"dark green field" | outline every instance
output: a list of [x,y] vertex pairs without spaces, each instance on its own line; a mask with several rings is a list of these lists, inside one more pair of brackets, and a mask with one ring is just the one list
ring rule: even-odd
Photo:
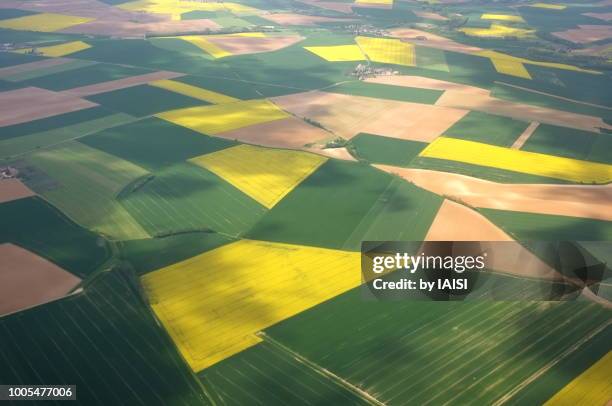
[[206,136],[191,130],[154,117],[106,130],[83,138],[80,142],[132,162],[152,171],[201,155],[217,151],[235,145],[235,143],[224,139]]
[[536,152],[576,159],[612,164],[612,134],[588,132],[574,129],[543,124],[540,124],[521,149],[527,151]]
[[398,166],[408,166],[414,157],[416,157],[428,144],[416,141],[404,140],[364,133],[363,132],[350,140],[347,146],[353,155],[357,158],[373,164],[382,164]]
[[167,335],[156,323],[148,309],[137,295],[135,288],[121,275],[112,273],[100,275],[90,282],[86,292],[66,299],[0,319],[0,329],[3,338],[0,342],[0,360],[5,367],[0,368],[0,381],[13,384],[37,384],[41,385],[68,384],[76,385],[78,404],[107,406],[112,405],[201,405],[207,403],[205,395],[192,374],[181,359]]
[[444,133],[445,136],[490,144],[505,147],[510,147],[529,125],[529,123],[506,117],[494,115],[476,111],[472,111],[456,123]]
[[126,113],[138,117],[146,116],[165,111],[196,106],[210,104],[203,101],[163,89],[147,85],[141,85],[86,97],[86,99],[99,104],[113,111]]
[[265,208],[242,192],[209,171],[189,163],[179,163],[154,173],[154,178],[131,192],[127,189],[119,198],[120,202],[144,229],[152,236],[159,236],[178,232],[212,230],[233,236],[237,236],[250,228],[265,212]]
[[91,273],[110,257],[110,252],[104,239],[72,222],[56,209],[39,197],[30,197],[0,204],[0,218],[2,218],[2,226],[0,230],[0,242],[11,242],[33,251],[77,275],[83,277]]
[[120,253],[119,255],[123,265],[132,269],[140,275],[152,271],[165,267],[197,255],[233,241],[234,240],[226,236],[215,233],[205,232],[196,232],[192,233],[178,234],[159,238],[123,241],[117,243]]

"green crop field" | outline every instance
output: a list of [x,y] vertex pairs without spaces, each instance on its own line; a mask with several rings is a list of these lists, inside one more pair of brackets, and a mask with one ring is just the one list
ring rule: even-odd
[[42,170],[58,184],[53,187],[41,190],[36,179],[30,179],[28,183],[34,190],[38,189],[43,196],[78,223],[115,239],[147,238],[148,234],[143,229],[115,199],[116,195],[129,183],[148,174],[146,170],[131,163],[74,141],[62,144],[54,148],[34,153],[26,159],[33,166]]
[[165,111],[196,106],[209,104],[209,103],[160,88],[147,85],[136,86],[95,95],[87,97],[87,99],[117,112],[126,113],[138,117],[146,116]]
[[612,134],[588,132],[564,127],[560,127],[551,125],[541,124],[530,137],[521,149],[527,151],[536,152],[566,157],[576,159],[612,164]]
[[176,234],[163,237],[138,240],[123,241],[118,243],[122,265],[130,268],[139,274],[142,274],[159,269],[172,264],[197,255],[233,241],[231,238],[220,234],[208,232],[192,232],[190,233]]
[[152,72],[146,69],[107,64],[94,64],[77,69],[51,74],[21,82],[26,86],[33,86],[58,91],[120,79],[131,76],[146,74]]
[[445,136],[479,142],[506,147],[510,147],[529,125],[530,123],[510,118],[476,111],[472,111],[456,123],[444,133]]
[[218,402],[222,403],[239,405],[250,404],[307,404],[368,405],[369,403],[336,382],[331,381],[326,376],[295,359],[293,355],[282,350],[268,343],[262,343],[216,365],[199,374],[200,379],[206,387],[214,388],[211,392],[215,393]]
[[439,197],[398,180],[387,174],[362,164],[333,161],[327,162],[282,200],[263,217],[246,236],[256,239],[352,250],[359,250],[361,239],[378,239],[382,240],[400,238],[410,239],[423,237],[441,201]]
[[324,89],[329,92],[384,99],[427,104],[434,104],[438,98],[442,95],[443,91],[435,90],[396,86],[374,83],[370,83],[359,81],[346,82]]
[[133,191],[126,190],[120,198],[121,204],[142,226],[150,236],[156,236],[187,231],[212,230],[233,236],[237,236],[250,228],[265,212],[265,208],[236,188],[210,172],[190,163],[180,163],[153,173],[154,177]]
[[0,229],[0,242],[11,242],[24,247],[76,274],[81,277],[87,276],[108,259],[110,253],[106,243],[102,238],[72,222],[54,207],[38,197],[30,197],[0,204],[0,217],[3,225]]
[[428,144],[416,141],[404,140],[364,133],[361,133],[351,139],[348,144],[349,151],[359,159],[376,164],[382,164],[398,166],[408,166],[414,157],[416,157]]
[[184,364],[167,336],[156,323],[147,308],[124,277],[115,273],[99,275],[88,285],[87,292],[40,307],[0,319],[0,330],[3,338],[0,342],[0,357],[2,364],[11,368],[0,368],[0,381],[24,385],[46,385],[70,383],[77,386],[77,399],[80,404],[97,405],[121,404],[144,405],[158,404],[177,405],[201,405],[207,402],[195,378]]
[[70,71],[97,64],[93,61],[79,60],[76,60],[55,66],[30,70],[24,72],[18,73],[3,77],[3,79],[14,82],[20,82],[38,78],[53,74]]
[[522,241],[553,240],[596,241],[610,241],[612,238],[612,222],[585,218],[539,214],[517,212],[488,209],[479,209],[483,214],[515,238]]
[[234,142],[219,138],[209,137],[188,129],[157,118],[152,117],[125,125],[116,127],[82,138],[80,142],[131,162],[152,171],[195,157],[233,146]]
[[[491,302],[487,300],[467,303],[436,303],[413,301],[363,301],[358,288],[266,330],[266,335],[314,363],[367,392],[386,404],[441,404],[448,402],[455,404],[491,404],[537,371],[577,341],[603,325],[609,320],[609,312],[594,303]],[[357,325],[360,333],[354,334]]]
[[183,76],[174,80],[220,93],[240,99],[258,99],[264,97],[271,97],[300,92],[304,90],[296,86],[272,85],[263,83],[247,81],[235,78],[227,78],[215,76],[209,76],[200,75],[196,76]]

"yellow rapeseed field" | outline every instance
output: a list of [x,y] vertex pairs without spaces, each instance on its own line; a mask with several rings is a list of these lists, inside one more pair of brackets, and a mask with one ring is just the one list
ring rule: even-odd
[[271,208],[327,160],[327,159],[318,155],[297,151],[265,148],[245,144],[204,155],[189,160],[211,171],[228,182],[266,207]]
[[241,100],[226,95],[205,89],[180,82],[172,80],[159,80],[149,83],[149,85],[164,89],[214,104],[219,104],[236,102]]
[[532,7],[548,9],[561,10],[562,10],[566,8],[568,6],[556,4],[542,3],[535,3],[528,6]]
[[192,35],[173,37],[189,42],[198,47],[216,59],[225,57],[233,55],[231,53],[223,49],[217,45],[207,40],[205,36]]
[[558,69],[575,71],[593,74],[601,74],[601,72],[584,69],[574,66],[560,63],[540,62],[524,58],[520,58],[505,54],[490,50],[486,50],[476,53],[477,55],[490,58],[496,70],[501,73],[522,78],[531,79],[530,75],[524,66],[526,64]]
[[41,13],[27,16],[3,20],[0,21],[0,28],[19,30],[43,32],[52,32],[68,28],[72,26],[85,23],[94,20],[90,18],[74,16],[51,13]]
[[439,137],[421,152],[418,156],[442,159],[501,169],[553,178],[585,183],[607,183],[612,181],[612,165],[591,162],[524,151],[465,140],[443,137]]
[[606,405],[612,398],[612,381],[609,374],[612,370],[612,350],[603,357],[588,369],[573,380],[544,404],[544,406],[579,406]]
[[[82,41],[74,41],[57,45],[42,47],[37,47],[36,51],[47,57],[60,57],[69,55],[92,47],[90,45]],[[23,53],[30,52],[33,48],[28,48],[26,49],[21,49],[14,52]]]
[[499,20],[503,21],[520,22],[525,22],[523,18],[520,16],[515,15],[499,14],[482,14],[481,19],[490,20]]
[[304,47],[305,49],[330,62],[353,61],[357,61],[366,60],[358,45],[352,45],[323,46],[316,46]]
[[407,66],[415,66],[415,60],[414,45],[403,42],[398,39],[382,38],[378,38],[358,36],[355,40],[361,49],[371,61],[376,62],[402,65]]
[[178,0],[139,0],[118,5],[118,7],[126,10],[135,11],[141,11],[149,13],[165,14],[170,15],[172,20],[180,20],[182,14],[194,11],[227,11],[241,15],[253,15],[261,12],[254,8],[237,3],[227,2],[201,2]]
[[534,32],[534,30],[517,28],[505,26],[501,24],[494,23],[493,22],[489,28],[475,28],[471,27],[458,29],[468,35],[472,36],[485,37],[510,37],[510,36],[519,38],[531,36]]
[[141,278],[146,293],[157,316],[166,328],[189,365],[196,372],[208,367],[249,347],[260,341],[256,333],[270,326],[340,294],[360,284],[360,253],[277,243],[243,240],[216,249],[148,274]]
[[290,116],[268,100],[248,100],[231,103],[193,107],[169,111],[156,114],[156,116],[170,122],[186,127],[204,134],[213,135],[252,125],[282,119]]

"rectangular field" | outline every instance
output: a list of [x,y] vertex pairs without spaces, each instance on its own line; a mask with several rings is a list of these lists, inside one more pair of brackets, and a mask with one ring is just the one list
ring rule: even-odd
[[495,145],[503,147],[510,147],[529,125],[527,122],[507,117],[476,111],[471,111],[464,117],[447,130],[444,134],[445,136],[455,138]]
[[173,80],[158,80],[160,81],[151,82],[149,85],[157,87],[207,102],[213,104],[217,104],[230,103],[240,101],[239,99],[209,90],[177,81]]
[[74,16],[51,13],[42,13],[38,14],[30,15],[0,21],[0,28],[29,31],[48,32],[53,32],[68,28],[72,26],[85,23],[94,20],[90,18]]
[[578,183],[607,183],[612,181],[612,165],[603,164],[531,152],[522,151],[475,142],[443,137],[439,137],[420,153],[420,157],[443,159],[513,171],[523,173],[572,181]]
[[[172,337],[183,356],[194,371],[199,371],[254,345],[260,341],[255,333],[284,319],[288,318],[360,284],[359,254],[347,252],[309,247],[249,240],[241,240],[145,275],[141,279],[146,293],[154,310]],[[314,267],[319,272],[311,272]],[[325,273],[330,276],[322,278]]]

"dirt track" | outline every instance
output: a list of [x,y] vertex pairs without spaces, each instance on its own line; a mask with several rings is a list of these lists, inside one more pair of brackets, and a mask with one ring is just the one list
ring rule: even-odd
[[47,260],[20,247],[9,243],[0,244],[0,286],[0,316],[6,314],[63,297],[76,286],[80,283],[80,279]]
[[612,184],[603,186],[575,185],[523,184],[505,184],[488,181],[458,174],[428,170],[377,165],[380,169],[396,174],[422,188],[443,196],[447,196],[473,207],[576,217],[589,218],[608,221],[612,221],[612,212],[610,208],[612,200]]

